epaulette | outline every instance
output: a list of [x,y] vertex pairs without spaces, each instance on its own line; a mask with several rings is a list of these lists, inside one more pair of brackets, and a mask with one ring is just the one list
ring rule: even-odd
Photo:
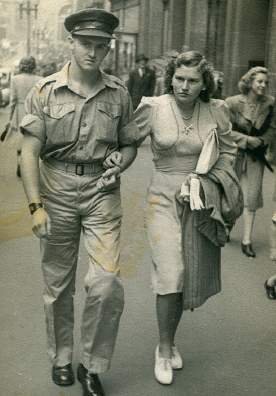
[[46,85],[49,83],[55,82],[57,80],[58,76],[58,74],[61,72],[57,72],[53,74],[45,77],[38,81],[38,83],[36,85],[41,89]]
[[109,77],[116,83],[122,87],[127,91],[127,88],[125,84],[122,80],[117,77],[113,75],[109,75],[108,77]]

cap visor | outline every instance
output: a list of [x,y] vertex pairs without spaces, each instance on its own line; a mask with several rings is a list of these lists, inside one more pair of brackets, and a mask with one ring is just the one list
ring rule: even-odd
[[74,35],[91,36],[100,37],[111,38],[109,39],[115,38],[114,35],[111,34],[107,32],[101,31],[103,30],[93,29],[79,29],[81,30],[73,31],[72,34]]

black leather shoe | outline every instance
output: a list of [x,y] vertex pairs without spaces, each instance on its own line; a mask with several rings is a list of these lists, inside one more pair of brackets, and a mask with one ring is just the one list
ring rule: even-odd
[[251,242],[250,244],[246,244],[246,245],[242,243],[241,245],[242,247],[242,251],[247,257],[251,257],[252,258],[256,257],[256,255],[254,251]]
[[104,391],[98,376],[97,374],[89,374],[87,369],[80,363],[77,370],[77,375],[78,381],[82,384],[85,396],[104,396]]
[[74,375],[73,373],[71,364],[68,364],[68,365],[61,367],[57,367],[53,366],[52,373],[52,379],[55,384],[61,386],[68,386],[74,384]]
[[16,174],[18,178],[21,178],[21,171],[20,164],[17,165],[17,170]]

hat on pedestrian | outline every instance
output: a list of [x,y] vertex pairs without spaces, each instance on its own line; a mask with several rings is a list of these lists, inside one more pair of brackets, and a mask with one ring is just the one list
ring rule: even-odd
[[90,7],[79,11],[66,17],[64,23],[66,30],[75,35],[96,36],[101,37],[114,38],[114,30],[119,26],[119,20],[116,16],[111,13],[101,9],[91,8]]
[[147,61],[150,59],[143,54],[140,54],[136,56],[136,62],[141,61],[139,60],[143,60]]

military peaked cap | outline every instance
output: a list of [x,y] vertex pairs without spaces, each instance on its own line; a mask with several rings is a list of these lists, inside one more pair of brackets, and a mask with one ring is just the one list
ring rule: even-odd
[[116,16],[111,13],[101,9],[91,8],[86,8],[68,16],[66,18],[64,22],[65,28],[72,34],[92,36],[97,36],[101,37],[114,38],[113,34],[115,29],[119,26],[119,20]]

